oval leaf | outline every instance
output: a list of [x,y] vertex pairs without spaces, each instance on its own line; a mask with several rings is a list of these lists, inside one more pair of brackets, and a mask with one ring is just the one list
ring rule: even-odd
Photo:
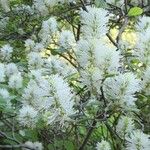
[[134,16],[138,16],[142,14],[143,13],[143,9],[139,7],[134,7],[130,9],[128,13],[128,16],[131,16],[129,17]]

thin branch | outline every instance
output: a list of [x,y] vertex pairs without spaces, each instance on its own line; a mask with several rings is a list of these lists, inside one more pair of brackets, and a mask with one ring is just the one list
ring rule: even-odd
[[89,139],[94,129],[97,122],[98,121],[94,120],[91,127],[90,128],[81,146],[80,146],[79,150],[83,150]]
[[128,21],[128,17],[125,17],[122,27],[120,29],[116,39],[117,43],[118,44],[119,44],[122,34],[123,33],[125,29],[128,24],[129,20]]

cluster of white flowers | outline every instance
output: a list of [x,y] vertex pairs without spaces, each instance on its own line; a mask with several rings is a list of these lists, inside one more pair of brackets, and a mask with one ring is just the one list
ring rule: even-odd
[[6,103],[6,107],[10,107],[11,105],[10,99],[11,101],[10,95],[7,89],[1,88],[0,89],[0,98],[3,98],[4,99]]
[[33,7],[29,6],[31,5],[19,4],[21,5],[13,5],[15,6],[11,9],[13,10],[15,14],[19,14],[20,15],[25,13],[29,15],[34,15],[35,12]]
[[60,33],[60,37],[59,41],[60,47],[61,47],[66,50],[67,49],[73,49],[75,45],[75,41],[74,36],[72,32],[68,30],[64,30]]
[[5,17],[1,19],[0,22],[0,29],[1,27],[0,31],[1,30],[5,29],[8,23],[9,19],[9,17]]
[[36,52],[32,52],[28,54],[28,64],[30,69],[37,69],[41,68],[43,64],[43,60],[41,55],[39,55],[41,54]]
[[25,46],[27,51],[29,51],[34,52],[32,51],[37,52],[41,52],[44,48],[43,44],[41,43],[36,43],[32,40],[31,39],[27,39],[25,42]]
[[105,10],[101,8],[89,7],[87,7],[88,12],[83,10],[82,12],[81,10],[81,21],[83,25],[82,28],[82,32],[85,38],[100,38],[107,33],[108,29],[107,24],[109,19],[108,12]]
[[134,53],[137,59],[139,60],[143,67],[143,74],[142,72],[141,77],[143,81],[141,82],[142,88],[146,95],[149,95],[150,93],[149,94],[150,85],[149,87],[150,83],[149,81],[150,69],[149,70],[150,62],[150,47],[149,49],[150,45],[150,21],[149,17],[144,16],[140,18],[140,22],[136,25],[137,30],[138,30],[137,34],[138,36],[138,40],[134,50]]
[[45,61],[45,66],[44,64],[45,69],[45,73],[48,74],[59,74],[61,76],[65,77],[70,76],[78,72],[77,71],[77,70],[70,65],[65,62],[65,60],[61,59],[60,58],[55,56],[52,56],[46,60]]
[[[64,123],[64,121],[68,120],[70,116],[74,114],[75,112],[73,108],[74,104],[74,100],[73,95],[69,86],[63,79],[62,77],[57,75],[52,75],[49,77],[45,79],[41,76],[34,80],[32,78],[28,84],[27,88],[25,88],[24,93],[22,96],[22,100],[23,106],[20,111],[19,116],[20,124],[34,127],[36,125],[36,121],[40,118],[37,117],[41,116],[47,124],[50,124],[56,122]],[[29,110],[25,109],[27,105],[28,107],[29,105]],[[28,123],[26,122],[30,122],[30,124]]]
[[0,63],[0,82],[4,82],[5,80],[5,68],[4,64]]
[[140,31],[136,34],[138,35],[138,39],[137,43],[135,47],[134,53],[137,58],[138,58],[140,62],[144,64],[146,67],[149,66],[150,66],[150,49],[149,51],[150,43],[149,45],[150,41],[150,19],[147,17],[143,16],[141,19],[141,21],[139,24],[138,22],[137,29]]
[[[5,64],[1,63],[0,64],[0,82],[2,82],[7,81],[9,86],[10,88],[14,89],[18,89],[22,87],[22,81],[23,83],[22,79],[23,80],[20,72],[19,72],[17,67],[16,64],[12,63]],[[7,80],[6,79],[7,76]]]
[[13,48],[8,44],[4,45],[1,49],[0,47],[0,59],[4,61],[5,59],[5,61],[9,61],[13,51]]
[[24,143],[24,148],[21,149],[24,150],[33,149],[36,150],[43,150],[43,147],[41,143],[39,142],[34,142],[28,141]]
[[119,136],[123,138],[124,137],[125,138],[127,136],[135,129],[134,122],[132,119],[132,118],[126,116],[122,116],[119,120],[119,121],[116,127],[116,130],[119,135]]
[[113,74],[117,72],[119,65],[119,61],[120,57],[119,53],[116,49],[112,47],[112,48],[105,44],[104,41],[103,37],[104,37],[108,30],[107,24],[108,24],[109,17],[107,11],[101,8],[90,7],[86,7],[88,11],[81,11],[81,19],[82,25],[83,23],[82,30],[83,36],[77,44],[77,51],[76,53],[78,62],[80,67],[81,67],[80,71],[81,79],[82,83],[87,86],[90,90],[100,93],[100,88],[102,81],[102,79],[106,77],[105,76],[109,74]]
[[9,0],[0,0],[0,3],[5,12],[9,12],[10,11]]
[[37,122],[38,119],[37,116],[38,118],[37,114],[38,112],[30,106],[29,105],[25,105],[27,106],[23,106],[19,111],[19,114],[18,119],[21,125],[29,127],[34,127],[34,126]]
[[104,89],[105,97],[110,100],[115,100],[113,101],[117,100],[123,102],[123,104],[125,104],[129,106],[132,105],[134,105],[134,103],[136,99],[134,96],[135,92],[138,92],[141,88],[139,82],[141,81],[135,78],[137,77],[134,74],[130,73],[126,73],[124,74],[120,74],[117,76],[111,77],[106,79],[104,83]]
[[51,41],[53,37],[54,38],[56,33],[58,29],[57,28],[57,23],[55,18],[51,17],[52,18],[47,19],[49,20],[43,21],[42,26],[42,28],[39,34],[39,35],[41,39],[42,44],[47,47],[47,45],[48,47]]
[[141,131],[140,130],[136,130],[132,132],[131,134],[127,139],[128,143],[127,144],[127,148],[125,149],[130,150],[149,150],[150,146],[150,136],[145,134]]
[[98,150],[111,150],[111,149],[110,145],[107,141],[103,140],[99,143],[98,141],[96,148]]

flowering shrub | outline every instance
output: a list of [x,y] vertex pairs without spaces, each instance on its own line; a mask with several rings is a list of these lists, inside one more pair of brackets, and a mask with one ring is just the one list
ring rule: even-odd
[[[45,150],[102,150],[150,150],[150,130],[149,126],[150,122],[150,57],[150,21],[149,12],[150,4],[148,0],[143,1],[127,0],[24,0],[1,0],[0,38],[0,149]],[[126,34],[131,35],[132,32],[136,35],[134,39],[122,38]]]

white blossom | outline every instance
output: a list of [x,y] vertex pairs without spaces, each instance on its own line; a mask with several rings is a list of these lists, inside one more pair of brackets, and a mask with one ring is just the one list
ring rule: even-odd
[[121,136],[120,137],[124,138],[123,137],[125,138],[125,136],[127,136],[135,129],[134,122],[132,119],[132,118],[126,116],[122,116],[119,120],[118,124],[117,124],[116,129],[117,133]]
[[73,109],[74,104],[73,93],[72,95],[71,90],[69,86],[63,79],[63,78],[57,75],[53,75],[55,76],[52,76],[50,81],[52,85],[52,86],[55,91],[56,92],[54,96],[58,99],[58,103],[59,103],[62,109],[63,113],[65,113],[68,117],[73,114],[75,113],[74,108]]
[[67,63],[66,64],[65,60],[64,60],[59,57],[51,56],[46,60],[45,61],[45,65],[44,65],[46,73],[47,74],[58,74],[64,77],[70,76],[78,72],[77,71],[74,67],[73,67]]
[[95,59],[97,67],[99,67],[101,69],[103,73],[110,74],[116,73],[118,69],[119,65],[120,56],[118,50],[117,52],[115,48],[111,48],[103,44],[99,43],[97,47],[96,47],[94,51]]
[[6,75],[9,77],[12,75],[19,73],[17,66],[15,63],[10,63],[6,65]]
[[[38,84],[36,81],[35,81],[31,79],[28,84],[28,85],[24,90],[22,97],[22,103],[25,105],[30,105],[36,109],[37,110],[41,110],[46,109],[50,107],[52,103],[51,96],[50,98],[47,96],[50,96],[49,92],[50,88],[48,82],[43,79],[44,80],[42,80],[38,78],[38,82],[41,82]],[[41,85],[43,87],[39,87],[41,86],[39,85],[40,83]]]
[[3,60],[9,60],[12,54],[13,50],[13,48],[8,44],[4,45],[1,49],[0,47],[0,55]]
[[42,28],[39,34],[40,37],[42,41],[41,41],[43,45],[49,46],[48,45],[50,44],[51,40],[56,32],[57,32],[57,23],[55,18],[53,17],[49,18],[48,20],[44,21],[43,20],[42,27]]
[[28,64],[31,69],[37,69],[41,68],[43,64],[43,60],[40,54],[41,53],[36,52],[32,52],[28,54]]
[[29,39],[28,38],[25,42],[25,46],[27,51],[31,51],[34,47],[35,46],[35,42],[33,40]]
[[9,12],[10,11],[9,0],[0,0],[0,3],[5,12]]
[[[43,150],[43,148],[42,143],[38,142],[39,141],[35,142],[28,141],[24,143],[25,145],[26,146],[30,148],[30,149],[39,150]],[[22,148],[22,150],[28,150],[28,148]]]
[[111,149],[110,145],[107,141],[103,140],[99,143],[98,141],[96,148],[96,150],[111,150]]
[[136,28],[137,30],[142,32],[143,31],[147,29],[149,26],[150,28],[150,17],[145,16],[141,16],[143,17],[140,17],[140,20],[136,26]]
[[6,107],[10,107],[11,105],[10,98],[11,100],[10,95],[7,89],[1,88],[0,89],[0,97],[2,97],[5,101],[7,105],[6,106]]
[[33,2],[33,6],[40,14],[40,15],[44,16],[48,15],[49,11],[45,4],[44,0],[34,0]]
[[36,124],[38,120],[38,112],[32,107],[28,105],[24,105],[19,111],[18,119],[20,124],[24,126],[31,127],[35,127]]
[[0,22],[0,26],[1,30],[6,28],[7,25],[9,21],[9,17],[5,17],[1,19]]
[[112,100],[116,101],[114,100],[123,101],[127,106],[130,105],[134,105],[134,101],[137,99],[134,97],[135,92],[138,92],[141,88],[139,84],[140,82],[136,77],[134,74],[130,73],[127,73],[123,74],[119,74],[118,76],[107,78],[104,83],[104,89],[105,95],[108,100]]
[[63,30],[60,35],[59,43],[62,48],[65,49],[73,49],[74,45],[75,45],[75,41],[74,36],[72,32],[68,30]]
[[141,131],[140,130],[136,130],[134,131],[133,131],[131,135],[129,135],[131,136],[127,138],[128,143],[127,144],[127,148],[125,149],[130,150],[149,150],[150,146],[150,138],[149,140],[150,136],[145,134]]
[[6,89],[2,89],[1,87],[0,92],[0,97],[1,95],[4,99],[8,99],[9,97],[9,93]]
[[21,74],[19,73],[17,74],[13,74],[15,75],[10,76],[9,81],[8,83],[10,88],[18,89],[22,87],[22,81],[23,83],[22,79],[23,81]]
[[96,43],[99,41],[95,40],[86,40],[82,39],[78,41],[77,45],[77,49],[76,53],[77,57],[77,61],[79,62],[80,66],[84,68],[90,66],[94,65],[95,66],[93,63],[95,62],[94,54],[94,50],[96,47]]
[[41,43],[36,43],[34,48],[33,51],[37,52],[41,52],[44,48],[43,44]]
[[137,33],[138,37],[138,40],[135,46],[134,53],[133,53],[140,61],[142,63],[146,66],[149,66],[150,64],[150,49],[149,51],[150,43],[149,45],[150,41],[150,28],[149,28],[145,31]]
[[3,63],[0,63],[0,82],[4,82],[5,80],[5,67]]
[[101,70],[98,68],[95,67],[93,68],[81,71],[80,74],[81,76],[81,80],[82,84],[87,86],[88,90],[91,90],[89,91],[96,93],[94,92],[98,92],[99,94],[101,93],[100,89],[103,77],[102,74]]
[[105,10],[101,8],[89,7],[87,7],[88,11],[89,12],[83,11],[81,11],[81,21],[83,25],[81,29],[82,29],[82,34],[83,32],[84,37],[89,38],[100,38],[107,33],[108,29],[107,24],[109,19],[108,12]]

